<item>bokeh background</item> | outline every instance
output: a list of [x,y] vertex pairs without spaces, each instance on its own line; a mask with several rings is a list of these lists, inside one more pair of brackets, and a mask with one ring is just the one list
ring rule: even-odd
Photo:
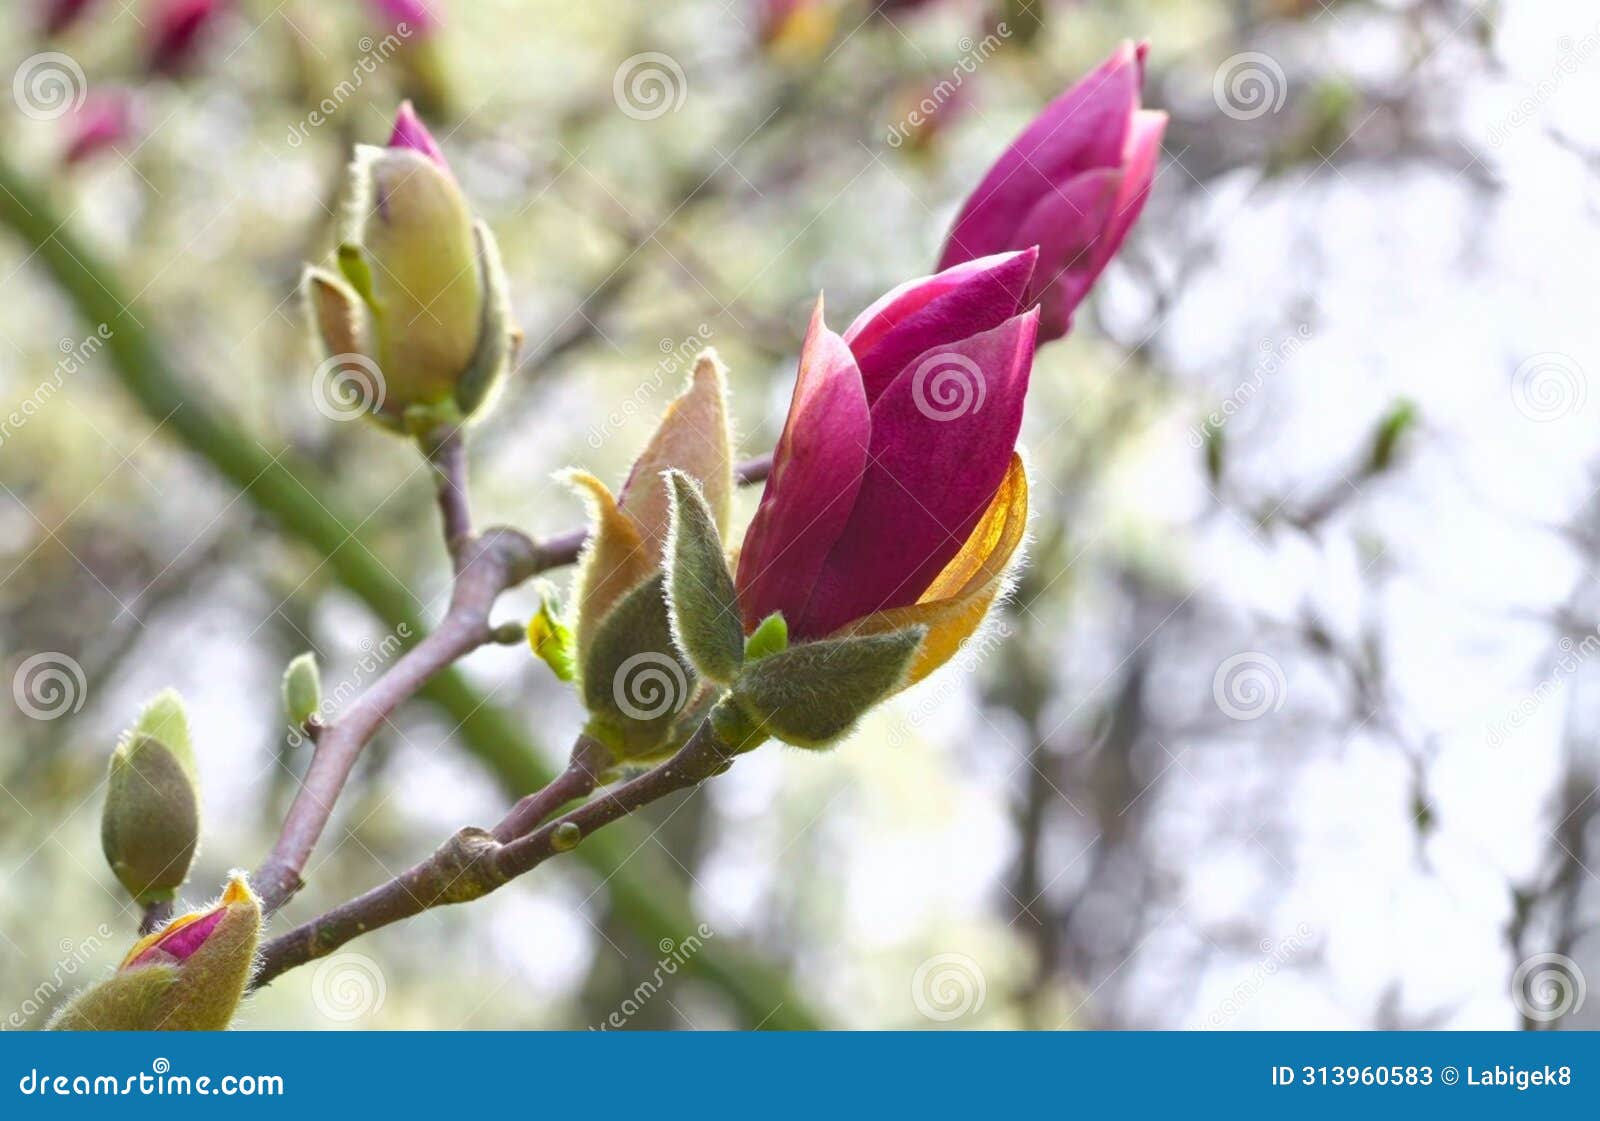
[[[363,0],[240,0],[222,5],[174,74],[147,72],[156,3],[106,0],[68,32],[44,41],[31,2],[0,12],[0,49],[14,78],[3,116],[0,263],[0,708],[0,1027],[28,1027],[122,955],[138,922],[98,852],[106,756],[143,699],[170,684],[189,702],[206,794],[194,900],[264,855],[307,759],[280,717],[277,679],[290,656],[316,650],[330,691],[358,689],[393,653],[396,629],[438,618],[449,583],[427,476],[410,447],[365,423],[330,420],[295,292],[301,267],[329,253],[349,146],[383,139],[399,97],[415,97],[504,251],[527,348],[521,368],[472,450],[479,520],[558,532],[582,513],[552,473],[576,463],[617,481],[704,342],[732,367],[742,450],[766,451],[780,425],[809,304],[824,287],[836,326],[898,281],[929,271],[959,200],[1028,117],[1126,37],[1151,40],[1146,102],[1173,115],[1146,216],[1066,341],[1040,352],[1024,437],[1035,475],[1035,539],[1017,598],[953,668],[885,707],[830,755],[767,747],[703,789],[473,905],[431,912],[286,975],[248,1003],[241,1026],[331,1028],[836,1027],[1573,1028],[1600,1025],[1600,882],[1600,595],[1600,336],[1593,309],[1600,273],[1600,14],[1581,0],[934,0],[918,4],[432,0],[430,25],[402,38]],[[570,693],[522,649],[473,654],[452,697],[414,702],[372,743],[282,924],[303,920],[408,866],[463,823],[487,824],[569,745],[582,717]],[[287,528],[273,501],[332,526],[320,542]],[[17,218],[24,186],[51,207],[43,226]],[[95,339],[108,307],[128,317],[121,339]],[[524,618],[537,598],[520,588],[496,614]]]

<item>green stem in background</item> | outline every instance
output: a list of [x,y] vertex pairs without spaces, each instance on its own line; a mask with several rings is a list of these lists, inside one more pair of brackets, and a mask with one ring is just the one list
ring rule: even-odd
[[[323,558],[334,576],[392,628],[404,623],[411,636],[422,636],[426,630],[411,591],[384,568],[352,532],[357,521],[342,512],[333,488],[290,452],[272,456],[247,433],[218,415],[171,367],[153,331],[137,319],[114,276],[67,226],[54,205],[0,156],[0,218],[30,250],[86,322],[104,326],[113,373],[149,418],[237,487],[244,497]],[[604,879],[611,902],[621,917],[648,943],[680,938],[700,925],[678,880],[649,855],[642,830],[620,823],[585,841],[576,854]],[[463,745],[491,770],[513,799],[544,786],[553,778],[522,721],[491,703],[455,669],[436,675],[419,694],[448,713]],[[818,1023],[778,970],[718,941],[694,956],[686,967],[726,992],[750,1022],[777,1028],[814,1028]]]

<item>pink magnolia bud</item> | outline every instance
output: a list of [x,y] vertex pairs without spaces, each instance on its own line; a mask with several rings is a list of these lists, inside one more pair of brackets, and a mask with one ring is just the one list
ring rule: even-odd
[[215,904],[178,917],[159,930],[136,943],[112,976],[80,992],[53,1017],[49,1027],[58,1030],[225,1030],[230,1024],[251,978],[262,917],[260,903],[241,876],[235,874]]
[[392,28],[398,29],[403,23],[408,35],[428,36],[437,30],[440,22],[438,13],[443,0],[370,0],[370,4],[379,20]]
[[1040,338],[1049,340],[1067,333],[1075,310],[1120,247],[1149,194],[1167,114],[1140,109],[1140,92],[1147,44],[1123,43],[1104,64],[1053,101],[1000,157],[964,205],[948,237],[940,264],[943,268],[1008,249],[1039,246],[1039,267],[1027,295],[1027,303],[1040,302]]
[[176,75],[187,71],[196,61],[206,33],[223,10],[223,0],[154,0],[149,26],[147,57],[149,69],[156,73]]
[[772,612],[782,612],[792,637],[800,641],[826,636],[869,616],[915,605],[964,549],[1010,473],[1034,351],[1039,312],[1024,309],[1037,254],[1031,249],[980,259],[901,286],[867,309],[842,336],[826,328],[820,299],[805,340],[794,395],[763,497],[741,548],[736,585],[747,632]]
[[449,172],[449,166],[435,139],[417,115],[411,101],[405,101],[400,105],[388,143],[389,148],[414,150],[429,158],[443,170]]
[[39,24],[42,33],[48,36],[54,36],[64,33],[86,15],[96,0],[43,0],[40,5]]
[[132,95],[122,91],[91,94],[82,106],[67,118],[65,125],[68,140],[61,156],[64,164],[75,166],[130,139],[135,133]]

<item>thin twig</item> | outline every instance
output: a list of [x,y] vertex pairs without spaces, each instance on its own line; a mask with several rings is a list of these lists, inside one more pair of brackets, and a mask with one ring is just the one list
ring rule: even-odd
[[471,538],[472,528],[467,481],[467,459],[465,442],[459,427],[452,427],[430,439],[425,448],[437,480],[437,499],[440,508],[446,545],[459,572],[463,563],[462,552]]
[[[570,531],[537,544],[512,529],[493,529],[480,538],[472,536],[466,500],[465,449],[454,431],[433,444],[430,454],[440,478],[438,502],[458,574],[452,600],[442,624],[392,665],[343,715],[323,729],[308,771],[284,821],[276,845],[252,880],[268,914],[278,909],[302,887],[300,875],[328,821],[339,796],[366,743],[398,707],[412,697],[431,677],[482,645],[496,641],[489,614],[500,593],[537,573],[573,562],[581,550],[587,531]],[[583,777],[570,771],[552,785],[524,799],[495,833],[503,840],[518,836],[564,803],[593,791],[597,776],[583,789]],[[763,481],[771,470],[771,455],[744,461],[734,471],[740,485]]]
[[545,567],[539,548],[516,530],[494,529],[473,540],[466,549],[449,608],[440,626],[405,653],[334,721],[325,727],[300,789],[289,810],[272,853],[251,880],[269,914],[282,906],[301,886],[300,873],[315,846],[363,747],[398,707],[414,695],[433,676],[491,639],[490,609],[503,591]]
[[602,776],[613,764],[610,752],[604,745],[587,736],[580,736],[565,770],[546,786],[520,800],[492,832],[495,839],[503,843],[521,837],[541,824],[552,814],[568,803],[588,796],[598,787]]
[[172,916],[175,907],[171,900],[166,900],[145,904],[139,928],[139,932],[141,936],[147,935],[166,923]]
[[503,845],[489,832],[470,828],[461,830],[425,860],[386,883],[264,944],[253,986],[260,987],[290,969],[326,955],[359,936],[435,907],[478,899],[538,866],[557,853],[570,850],[581,838],[676,791],[694,786],[731,766],[731,757],[713,734],[707,720],[672,758],[635,778],[607,791],[527,835]]

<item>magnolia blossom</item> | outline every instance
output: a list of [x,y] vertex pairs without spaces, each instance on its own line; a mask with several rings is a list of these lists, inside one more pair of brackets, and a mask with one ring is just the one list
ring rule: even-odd
[[1052,102],[1003,153],[964,205],[948,237],[939,266],[943,268],[1008,249],[1039,248],[1039,265],[1025,302],[1040,304],[1040,336],[1046,340],[1062,336],[1070,327],[1073,313],[1119,248],[1144,205],[1151,184],[1167,114],[1140,108],[1146,44],[1122,43],[1107,61]]
[[773,612],[782,612],[795,640],[923,626],[929,631],[913,679],[939,665],[980,622],[1021,539],[1027,489],[1015,448],[1035,347],[1039,313],[1024,308],[1037,254],[1032,249],[975,260],[898,287],[871,306],[840,336],[826,327],[820,298],[803,345],[796,387],[765,491],[740,552],[736,584],[747,631]]
[[200,46],[209,27],[222,12],[223,0],[156,0],[149,20],[148,65],[155,73],[178,74],[190,68],[196,60]]
[[62,156],[63,163],[76,165],[129,140],[135,132],[133,102],[130,95],[122,91],[92,94],[65,121],[66,142]]

